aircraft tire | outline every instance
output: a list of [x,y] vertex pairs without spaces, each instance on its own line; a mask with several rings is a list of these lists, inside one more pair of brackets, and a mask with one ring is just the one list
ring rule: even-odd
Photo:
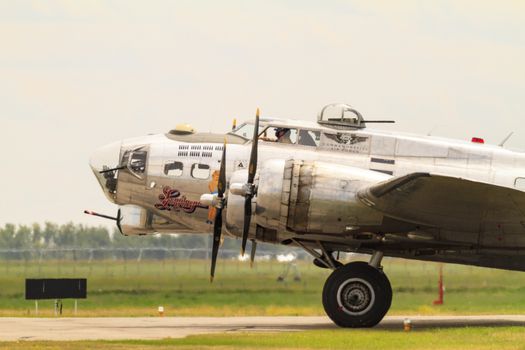
[[338,326],[348,328],[359,328],[372,327],[378,324],[383,318],[390,308],[392,299],[392,291],[390,283],[385,274],[380,270],[375,268],[364,262],[353,262],[338,268],[332,272],[326,281],[323,290],[323,305],[326,313]]

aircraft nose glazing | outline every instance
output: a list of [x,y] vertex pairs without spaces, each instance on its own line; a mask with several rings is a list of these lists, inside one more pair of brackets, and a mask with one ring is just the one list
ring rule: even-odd
[[118,169],[121,165],[120,164],[121,142],[116,142],[97,148],[90,158],[90,166],[108,199],[113,201],[117,190],[117,177]]
[[98,172],[109,169],[117,167],[119,164],[120,152],[121,146],[121,142],[115,142],[110,144],[103,146],[95,150],[90,159],[90,165],[93,170]]

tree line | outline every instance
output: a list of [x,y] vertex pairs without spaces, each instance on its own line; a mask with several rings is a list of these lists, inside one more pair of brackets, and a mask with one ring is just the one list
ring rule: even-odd
[[137,236],[124,236],[116,229],[111,232],[106,227],[100,226],[88,226],[80,224],[69,223],[60,225],[51,222],[47,222],[43,225],[36,223],[29,225],[15,225],[9,223],[0,228],[0,249],[49,249],[72,248],[138,248],[142,247],[147,248],[157,247],[170,248],[180,247],[185,248],[206,247],[208,235],[159,235]]
[[[31,225],[16,225],[8,223],[0,227],[0,259],[25,259],[52,258],[94,259],[115,258],[134,259],[141,249],[146,250],[145,257],[157,258],[161,259],[170,256],[164,251],[176,248],[184,251],[177,256],[190,256],[183,254],[185,250],[190,251],[196,249],[202,250],[192,255],[191,258],[202,258],[207,257],[206,251],[211,247],[211,234],[199,234],[173,235],[165,234],[141,236],[123,236],[116,228],[112,231],[103,226],[92,226],[70,223],[60,225],[55,223],[47,222],[42,225],[35,223]],[[234,251],[236,255],[240,248],[240,239],[225,238],[221,249],[227,251]],[[259,244],[258,251],[275,253],[287,250],[283,247],[269,244]],[[58,251],[64,250],[69,253],[47,253],[44,257],[41,252]]]

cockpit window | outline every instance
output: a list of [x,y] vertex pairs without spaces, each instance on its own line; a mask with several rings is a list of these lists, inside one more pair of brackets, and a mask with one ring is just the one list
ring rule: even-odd
[[232,131],[231,133],[244,138],[247,139],[252,139],[254,130],[254,124],[250,124],[244,123]]
[[297,129],[293,129],[281,127],[267,127],[259,137],[259,140],[270,142],[274,142],[288,144],[295,144],[297,141]]
[[191,176],[194,178],[204,180],[209,178],[210,174],[210,166],[206,164],[202,164],[196,163],[192,165],[191,170]]
[[300,130],[299,133],[299,143],[300,145],[309,146],[313,146],[315,147],[319,145],[320,141],[320,131],[308,130]]
[[133,151],[131,154],[131,158],[129,164],[130,170],[135,173],[139,173],[140,174],[145,172],[146,165],[147,153],[146,151]]
[[525,178],[521,177],[517,178],[516,177],[514,187],[519,190],[524,191],[525,191]]
[[146,168],[147,154],[146,150],[135,149],[137,150],[128,150],[123,153],[121,164],[127,167],[130,172],[135,176],[141,179],[141,175],[145,172]]
[[183,163],[178,161],[172,161],[174,162],[169,162],[164,165],[164,174],[168,176],[173,176],[177,177],[182,176],[183,172]]

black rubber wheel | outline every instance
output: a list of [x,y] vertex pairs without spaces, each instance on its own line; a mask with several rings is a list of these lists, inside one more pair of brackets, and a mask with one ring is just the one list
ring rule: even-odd
[[392,291],[390,283],[386,276],[382,271],[371,266],[364,262],[353,262],[336,269],[332,273],[326,281],[323,290],[323,304],[325,311],[332,321],[341,327],[352,328],[372,327],[378,324],[383,318],[390,308],[392,299]]

